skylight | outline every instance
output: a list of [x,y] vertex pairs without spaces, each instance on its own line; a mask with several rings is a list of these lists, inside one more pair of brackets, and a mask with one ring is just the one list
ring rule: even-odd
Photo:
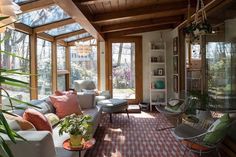
[[84,33],[79,35],[69,37],[69,38],[64,39],[65,42],[69,42],[83,38],[90,36],[90,34],[88,33]]
[[70,16],[59,7],[60,6],[55,5],[53,6],[52,6],[38,10],[33,11],[31,12],[20,14],[18,17],[20,21],[21,22],[31,27],[35,27],[46,24],[70,18]]
[[64,26],[49,30],[50,31],[46,31],[46,33],[52,36],[56,36],[67,33],[75,31],[82,29],[82,27],[77,23],[72,23],[74,24],[69,24]]
[[28,3],[33,1],[37,1],[35,0],[14,0],[12,1],[18,4]]

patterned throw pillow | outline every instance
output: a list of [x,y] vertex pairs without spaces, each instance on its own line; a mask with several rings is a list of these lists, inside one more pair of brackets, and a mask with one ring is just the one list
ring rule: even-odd
[[203,140],[205,144],[212,145],[210,144],[214,144],[216,143],[220,140],[226,135],[228,126],[229,126],[231,122],[231,117],[230,119],[229,114],[224,114],[222,117],[217,120],[209,127],[208,132],[210,133],[206,134],[206,135]]
[[172,100],[168,101],[167,105],[165,107],[166,110],[172,112],[178,112],[176,113],[181,112],[180,105],[181,107],[182,101],[180,100]]
[[53,126],[54,126],[58,124],[60,120],[58,116],[56,114],[52,113],[49,113],[45,114],[45,116],[48,120],[52,127]]
[[35,131],[36,129],[33,124],[26,120],[22,117],[18,115],[14,114],[15,116],[7,114],[4,114],[4,116],[6,119],[11,129],[15,130],[16,131],[24,130],[31,131]]
[[49,122],[45,116],[43,114],[36,110],[31,108],[27,108],[29,109],[26,109],[23,115],[23,118],[28,121],[32,123],[38,131],[39,130],[47,130],[51,132],[52,132],[52,128]]
[[77,98],[77,94],[72,94],[68,95],[54,96],[49,96],[53,105],[56,109],[56,114],[59,118],[63,118],[68,115],[75,113],[76,114],[82,114],[81,109],[78,103]]

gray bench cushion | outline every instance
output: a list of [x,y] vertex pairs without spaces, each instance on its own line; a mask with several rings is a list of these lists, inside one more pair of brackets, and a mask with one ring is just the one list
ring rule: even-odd
[[98,102],[98,105],[101,106],[102,106],[102,110],[105,112],[111,113],[115,112],[119,112],[124,110],[128,108],[128,104],[127,100],[119,99],[106,99],[108,100],[103,100]]

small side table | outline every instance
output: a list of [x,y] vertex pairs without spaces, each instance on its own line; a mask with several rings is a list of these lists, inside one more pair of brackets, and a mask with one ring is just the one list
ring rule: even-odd
[[65,140],[63,143],[63,148],[70,151],[78,151],[79,153],[79,157],[81,157],[81,151],[85,150],[89,150],[90,149],[94,146],[96,142],[95,138],[93,138],[85,142],[82,146],[78,147],[71,147],[70,144],[70,139]]

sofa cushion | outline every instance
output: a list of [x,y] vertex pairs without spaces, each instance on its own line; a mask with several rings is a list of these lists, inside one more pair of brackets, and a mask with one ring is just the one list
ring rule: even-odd
[[6,119],[11,129],[16,131],[25,130],[32,131],[36,131],[36,129],[32,123],[24,119],[22,119],[24,118],[20,116],[15,114],[15,116],[7,114],[4,114],[4,116]]
[[[48,98],[44,98],[46,99],[37,100],[33,100],[28,103],[32,103],[30,104],[40,107],[39,110],[37,107],[37,110],[43,114],[50,113],[55,113],[55,109],[50,101],[50,99]],[[20,109],[15,109],[17,110],[13,110],[13,114],[14,113],[18,115],[23,116],[24,110]],[[24,109],[31,108],[25,104],[20,104],[15,106],[17,107],[26,108]]]
[[95,106],[95,98],[94,94],[91,94],[80,92],[77,93],[78,102],[81,108],[83,109],[87,109],[94,108]]
[[60,120],[58,116],[56,114],[52,113],[49,113],[45,114],[45,116],[51,125],[52,127],[58,124]]
[[62,118],[66,116],[74,113],[78,114],[82,114],[81,109],[78,103],[77,99],[77,95],[76,94],[72,94],[70,95],[54,96],[50,96],[51,101],[53,105],[56,109],[56,113],[59,118]]
[[46,130],[52,132],[52,128],[49,122],[45,116],[43,114],[36,110],[31,108],[27,108],[29,109],[26,109],[23,115],[23,118],[28,121],[32,123],[38,131],[39,130]]

